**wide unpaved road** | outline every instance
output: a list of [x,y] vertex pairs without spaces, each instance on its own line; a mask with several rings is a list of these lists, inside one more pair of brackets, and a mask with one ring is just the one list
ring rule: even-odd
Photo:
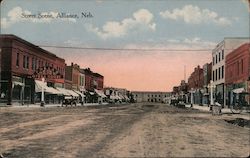
[[59,107],[49,108],[0,108],[0,153],[4,157],[16,157],[20,158],[59,157],[140,157],[192,157],[196,156],[201,157],[213,157],[218,156],[229,157],[248,156],[250,149],[250,128],[244,127],[236,126],[225,121],[239,117],[244,117],[249,120],[249,115],[235,115],[227,114],[220,116],[213,116],[209,113],[188,109],[180,109],[162,104],[144,103],[146,104],[134,104],[110,107],[105,106],[101,107],[73,107],[63,108]]

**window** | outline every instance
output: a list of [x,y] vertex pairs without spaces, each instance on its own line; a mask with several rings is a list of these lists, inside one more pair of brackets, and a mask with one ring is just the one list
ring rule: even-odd
[[222,68],[222,80],[224,77],[224,66],[222,66],[221,70]]
[[215,63],[215,57],[213,57],[213,66]]
[[218,69],[216,69],[215,78],[216,82],[217,80]]
[[35,68],[34,57],[32,57],[32,70],[36,69]]
[[19,66],[19,53],[17,53],[16,60],[16,66]]
[[159,97],[161,97],[160,94]]
[[243,64],[244,66],[243,61],[243,59],[241,59],[241,69],[242,75],[244,73],[244,69]]
[[237,73],[239,76],[240,72],[240,65],[238,60],[237,65]]
[[216,63],[217,65],[218,58],[216,53]]
[[219,63],[221,59],[221,54],[220,51],[218,57],[219,55]]
[[27,56],[23,55],[23,68],[27,67],[26,66],[26,57]]
[[26,64],[26,68],[29,69],[29,56],[26,57],[27,61]]
[[222,61],[224,58],[224,50],[222,50]]
[[212,76],[214,82],[215,80],[215,74],[213,69],[213,73]]
[[218,73],[218,78],[220,81],[221,75],[221,68],[219,66]]

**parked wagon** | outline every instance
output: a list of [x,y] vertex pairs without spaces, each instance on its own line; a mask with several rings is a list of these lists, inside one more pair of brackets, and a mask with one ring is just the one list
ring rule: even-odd
[[62,104],[62,108],[64,104],[67,108],[68,105],[72,106],[75,105],[76,107],[77,103],[77,99],[72,97],[73,96],[65,96],[63,101]]

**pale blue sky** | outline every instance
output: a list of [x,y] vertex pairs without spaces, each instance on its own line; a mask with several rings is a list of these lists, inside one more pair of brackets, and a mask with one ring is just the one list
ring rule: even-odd
[[[82,44],[95,47],[122,47],[131,44],[160,43],[164,43],[168,40],[179,40],[199,38],[204,41],[219,42],[226,36],[249,36],[249,13],[245,3],[241,0],[216,0],[212,1],[206,0],[142,0],[133,1],[129,0],[121,1],[101,1],[57,0],[44,0],[39,2],[35,0],[4,0],[1,6],[1,17],[9,19],[8,14],[13,8],[20,7],[23,11],[27,10],[34,14],[41,12],[62,12],[79,14],[82,12],[90,12],[95,16],[91,18],[76,19],[76,22],[68,22],[59,20],[48,23],[35,23],[30,20],[22,21],[22,19],[11,24],[1,29],[2,33],[8,33],[15,34],[37,44],[55,44],[60,45],[63,43]],[[111,21],[121,22],[124,18],[132,18],[134,13],[141,9],[145,9],[153,15],[152,23],[155,23],[155,30],[141,30],[138,28],[133,28],[127,32],[123,36],[115,37],[108,37],[107,39],[103,39],[86,28],[86,25],[90,24],[94,27],[101,29],[106,22]],[[212,19],[204,20],[197,24],[187,23],[182,19],[176,20],[163,18],[159,13],[167,10],[170,12],[177,8],[181,10],[188,5],[192,5],[192,7],[198,7],[200,11],[207,9],[211,12],[217,13],[218,17],[226,18],[232,24],[224,25],[220,25],[212,22]]]

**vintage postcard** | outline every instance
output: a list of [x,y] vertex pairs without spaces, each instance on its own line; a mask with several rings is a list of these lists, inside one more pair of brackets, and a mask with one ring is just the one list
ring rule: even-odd
[[250,0],[85,0],[0,0],[0,158],[46,158],[61,157],[70,158],[81,157],[85,158],[93,157],[250,157],[250,27]]

